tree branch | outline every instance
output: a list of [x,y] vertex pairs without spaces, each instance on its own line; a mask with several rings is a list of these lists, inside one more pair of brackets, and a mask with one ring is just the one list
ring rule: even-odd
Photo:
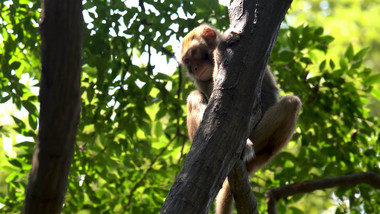
[[[233,194],[237,209],[238,213],[258,213],[257,206],[257,202],[249,185],[248,176],[245,166],[241,166],[241,161],[238,161],[228,176],[228,180]],[[261,2],[261,4],[258,0],[254,6],[253,21],[255,30],[259,30],[260,25],[264,20],[270,23],[274,20],[280,20],[280,24],[281,23],[286,12],[290,6],[292,0],[282,2],[281,1],[282,5],[270,4],[273,2]],[[231,26],[235,28],[240,25],[245,23],[239,21],[243,12],[239,2],[235,1],[229,9],[229,14],[231,22]],[[278,29],[279,25],[273,25],[274,29],[272,34],[257,38],[258,39],[264,39],[271,38],[270,43],[269,41],[270,47],[265,51],[260,52],[255,46],[255,51],[266,54],[261,58],[257,58],[265,60],[263,65],[266,65],[270,54],[274,44],[277,39]],[[280,10],[271,15],[271,10],[276,8]]]
[[296,194],[305,193],[311,192],[316,190],[330,188],[340,186],[354,186],[361,183],[365,183],[370,185],[375,188],[380,189],[380,177],[378,174],[371,172],[364,172],[355,174],[336,177],[331,177],[313,180],[306,181],[282,186],[277,188],[273,188],[266,191],[266,197],[268,201],[268,214],[277,214],[276,204],[279,199],[288,197]]
[[228,176],[228,181],[232,191],[234,199],[236,203],[236,208],[239,214],[258,214],[257,205],[257,201],[250,187],[249,176],[247,172],[245,163],[241,160],[236,162],[234,167],[231,171]]
[[174,53],[166,48],[165,47],[161,47],[161,52],[162,52],[169,57],[172,58],[177,61],[178,64],[180,64],[176,58]]
[[277,37],[278,30],[286,12],[292,0],[259,0],[255,2],[250,0],[237,0],[231,5],[230,16],[231,26],[239,33],[239,39],[221,48],[222,58],[215,86],[199,128],[195,135],[190,151],[187,156],[182,169],[172,187],[161,210],[161,213],[207,213],[224,180],[240,157],[249,134],[261,117],[260,98],[261,84],[269,57]]

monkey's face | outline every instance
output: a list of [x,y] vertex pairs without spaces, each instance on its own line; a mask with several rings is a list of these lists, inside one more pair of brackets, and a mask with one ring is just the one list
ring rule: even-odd
[[218,43],[218,40],[220,36],[218,32],[214,28],[207,24],[203,24],[189,32],[185,37],[182,43],[181,58],[182,64],[186,66],[188,71],[189,75],[197,80],[206,81],[212,79],[213,73],[214,64],[213,53]]
[[187,68],[189,75],[196,79],[204,81],[206,81],[212,78],[213,68],[214,66],[212,53],[207,46],[197,45],[187,49],[181,60],[182,60],[182,62]]

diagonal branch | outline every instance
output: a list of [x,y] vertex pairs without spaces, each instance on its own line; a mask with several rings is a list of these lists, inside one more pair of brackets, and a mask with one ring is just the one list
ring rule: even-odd
[[[266,44],[270,38],[269,47],[261,46],[267,50],[261,50],[256,47],[253,50],[259,54],[265,54],[264,56],[254,59],[262,60],[266,67],[269,56],[277,38],[279,23],[281,23],[292,1],[289,1],[284,1],[280,3],[269,2],[263,1],[264,2],[257,1],[253,9],[249,10],[253,12],[253,27],[255,28],[250,30],[260,31],[261,24],[266,23],[277,23],[272,25],[266,26],[267,27],[273,27],[271,34],[256,38],[263,41]],[[257,201],[249,185],[248,174],[244,166],[242,166],[242,161],[238,161],[227,177],[236,203],[236,207],[239,214],[248,213],[258,213],[257,206]],[[240,21],[242,12],[238,1],[235,1],[229,9],[229,14],[231,22],[231,26],[235,27],[245,23]],[[277,9],[275,13],[272,12]]]
[[354,186],[363,183],[369,184],[375,188],[380,189],[380,175],[372,172],[364,172],[355,174],[336,177],[331,177],[325,178],[306,181],[282,186],[277,188],[273,188],[266,191],[266,195],[268,202],[268,214],[277,214],[276,204],[279,199],[288,197],[296,194],[305,193],[311,192],[316,190],[330,188],[340,186]]

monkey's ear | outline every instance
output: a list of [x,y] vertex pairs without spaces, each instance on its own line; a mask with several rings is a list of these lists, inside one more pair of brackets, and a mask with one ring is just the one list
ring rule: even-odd
[[216,35],[217,37],[215,30],[212,28],[208,26],[205,26],[203,29],[202,33],[202,37],[203,37],[209,42],[215,41],[216,39]]

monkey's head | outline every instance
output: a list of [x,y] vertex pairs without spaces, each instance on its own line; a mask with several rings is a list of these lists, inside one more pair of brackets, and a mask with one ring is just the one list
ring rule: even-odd
[[186,66],[188,71],[189,75],[198,80],[206,81],[211,79],[213,74],[214,63],[214,59],[213,53],[220,39],[220,35],[214,28],[207,24],[203,24],[198,27],[194,29],[186,35],[182,43],[181,58],[181,63]]

